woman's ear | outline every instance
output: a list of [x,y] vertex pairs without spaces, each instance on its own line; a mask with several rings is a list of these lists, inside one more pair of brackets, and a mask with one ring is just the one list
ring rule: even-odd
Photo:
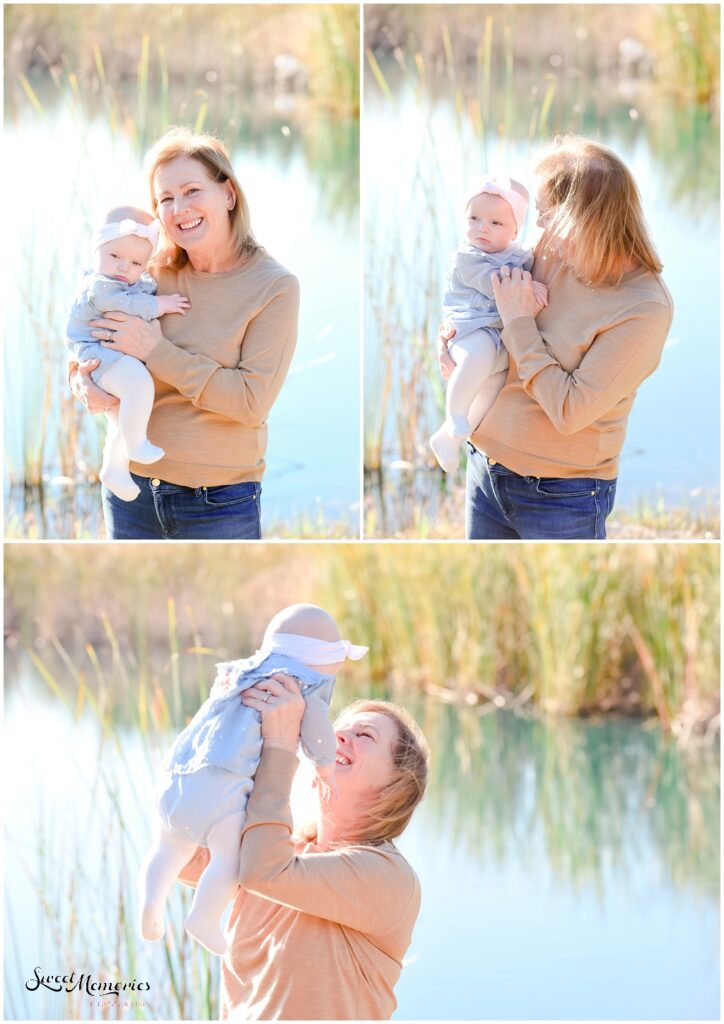
[[237,199],[236,193],[232,184],[229,180],[226,183],[228,192],[227,197],[227,207],[230,212],[235,208]]

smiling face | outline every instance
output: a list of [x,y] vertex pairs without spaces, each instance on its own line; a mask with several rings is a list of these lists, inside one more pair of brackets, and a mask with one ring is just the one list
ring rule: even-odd
[[149,241],[134,235],[130,235],[103,244],[96,250],[94,268],[99,273],[105,276],[131,285],[137,283],[146,268],[152,252],[152,246]]
[[394,770],[392,751],[398,740],[397,724],[387,715],[377,712],[363,711],[354,713],[343,713],[334,727],[337,741],[336,772],[335,778],[340,798],[348,804],[351,798],[362,802],[377,793],[392,781]]
[[500,196],[488,193],[481,193],[473,198],[468,205],[466,213],[467,223],[467,239],[471,244],[485,252],[500,252],[513,242],[517,233],[517,227],[512,208],[508,202]]
[[153,183],[157,214],[170,240],[187,252],[193,266],[195,254],[211,253],[228,248],[231,242],[231,224],[229,215],[236,202],[236,195],[231,181],[219,182],[212,179],[204,163],[192,157],[180,156],[159,167],[154,174]]

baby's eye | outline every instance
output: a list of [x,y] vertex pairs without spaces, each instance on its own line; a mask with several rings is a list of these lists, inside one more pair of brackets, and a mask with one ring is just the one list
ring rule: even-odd
[[356,734],[359,736],[364,736],[368,738],[372,738],[370,734],[368,732],[360,731]]
[[133,261],[133,265],[137,267],[141,267],[143,265],[138,261]]

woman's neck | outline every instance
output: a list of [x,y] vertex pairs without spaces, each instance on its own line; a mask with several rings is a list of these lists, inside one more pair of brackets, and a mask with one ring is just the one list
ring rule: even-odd
[[216,247],[212,249],[187,250],[190,265],[195,271],[213,274],[229,271],[242,264],[247,258],[244,253],[241,257],[230,242],[222,248]]
[[328,807],[320,810],[317,822],[317,832],[316,845],[323,849],[329,849],[334,845],[344,841],[349,841],[349,837],[354,833],[353,824],[342,814]]

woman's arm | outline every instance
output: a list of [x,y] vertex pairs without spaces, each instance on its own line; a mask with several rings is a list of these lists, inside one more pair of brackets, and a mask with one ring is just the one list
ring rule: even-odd
[[617,322],[596,337],[577,367],[571,372],[564,369],[553,356],[539,332],[534,318],[538,312],[530,273],[513,268],[509,278],[492,277],[498,309],[504,324],[502,338],[515,363],[524,389],[542,408],[557,431],[564,435],[574,434],[598,420],[625,398],[634,394],[639,386],[658,366],[672,317],[670,307],[651,301],[639,303]]
[[199,879],[209,862],[210,858],[209,849],[199,846],[191,859],[182,870],[179,875],[179,881],[192,887],[195,887]]
[[265,745],[250,799],[241,843],[240,882],[250,892],[290,907],[366,933],[382,933],[393,927],[405,913],[411,902],[419,898],[419,887],[416,877],[403,861],[387,850],[373,847],[354,846],[328,852],[297,854],[292,839],[292,822],[289,800],[291,785],[298,763],[294,753]]
[[189,353],[161,337],[146,358],[146,365],[153,375],[174,387],[197,407],[223,415],[246,426],[258,426],[266,419],[285,379],[296,345],[299,298],[299,286],[295,278],[290,276],[283,279],[284,290],[275,294],[249,325],[244,336],[238,368],[225,368],[206,355]]
[[554,358],[540,334],[533,317],[521,317],[512,321],[503,331],[503,340],[515,363],[524,389],[542,408],[557,431],[564,435],[574,434],[590,425],[610,411],[623,399],[634,394],[638,387],[658,366],[671,321],[670,311],[665,306],[651,302],[642,304],[619,323],[604,331],[596,337],[578,366],[571,372],[566,371]]

